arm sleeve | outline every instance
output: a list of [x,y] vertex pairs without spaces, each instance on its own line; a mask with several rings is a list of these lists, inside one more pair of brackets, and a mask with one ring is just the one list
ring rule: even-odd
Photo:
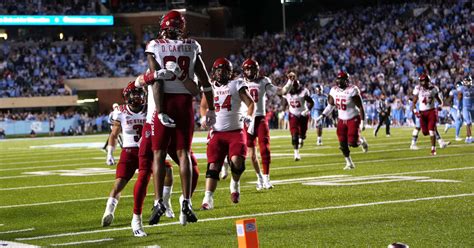
[[154,40],[152,40],[148,42],[145,49],[145,53],[147,53],[154,54],[155,48],[157,45],[156,41]]

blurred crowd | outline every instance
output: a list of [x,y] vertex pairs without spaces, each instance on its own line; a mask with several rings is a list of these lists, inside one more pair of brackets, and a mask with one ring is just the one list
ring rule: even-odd
[[4,15],[8,14],[9,15],[81,15],[100,14],[100,0],[14,0],[16,1],[8,0],[0,0],[0,14]]
[[[250,40],[242,47],[241,52],[228,56],[238,69],[245,58],[252,57],[260,63],[261,74],[269,76],[276,85],[284,85],[288,71],[296,72],[299,80],[313,93],[316,85],[321,85],[325,94],[329,92],[338,71],[345,70],[351,75],[351,82],[360,88],[366,105],[369,119],[377,117],[374,102],[384,93],[392,105],[392,119],[397,126],[407,124],[412,116],[406,107],[411,104],[409,98],[420,73],[426,70],[432,78],[433,83],[440,88],[444,96],[465,76],[472,73],[471,69],[474,56],[472,34],[474,27],[472,23],[471,1],[449,1],[434,4],[424,3],[407,3],[361,7],[324,14],[325,21],[315,16],[303,21],[283,33],[265,33]],[[151,32],[146,32],[141,43],[137,44],[135,37],[130,33],[102,33],[90,40],[48,41],[0,42],[0,97],[36,96],[41,95],[66,95],[72,93],[64,89],[63,80],[69,78],[124,76],[134,76],[144,71],[147,65],[144,55],[144,44],[155,36]],[[284,123],[285,114],[280,97],[270,97],[267,106],[270,124],[277,127]],[[72,0],[71,5],[91,6],[92,1]],[[140,5],[140,1],[116,1],[120,6],[130,4]],[[4,12],[11,1],[0,1]],[[32,0],[27,2],[56,3],[52,1]]]

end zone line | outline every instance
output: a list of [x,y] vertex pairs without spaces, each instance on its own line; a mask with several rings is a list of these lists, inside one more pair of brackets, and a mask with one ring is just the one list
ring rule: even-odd
[[[455,198],[474,196],[474,193],[467,193],[463,194],[449,195],[417,198],[399,200],[385,201],[363,203],[344,205],[323,207],[304,209],[300,209],[284,211],[269,212],[250,214],[231,216],[212,218],[202,219],[198,220],[198,223],[224,220],[231,219],[235,219],[251,217],[264,216],[281,215],[283,214],[300,213],[316,211],[321,211],[337,209],[341,209],[363,207],[381,205],[404,203],[433,200]],[[94,230],[88,231],[65,233],[32,237],[24,238],[16,238],[17,241],[35,240],[51,238],[82,235],[85,234],[92,234],[97,233],[118,231],[127,230],[131,229],[131,227],[122,227],[120,228],[115,228]],[[179,225],[181,222],[172,222],[168,223],[159,224],[154,226],[144,225],[145,228],[166,226],[175,225]]]
[[28,228],[26,229],[12,230],[8,231],[4,231],[0,232],[0,234],[8,234],[13,233],[26,232],[35,230],[35,228]]
[[63,246],[76,245],[81,244],[98,243],[107,241],[111,241],[115,239],[112,238],[104,238],[106,239],[91,240],[87,240],[76,242],[63,243],[57,244],[49,244],[52,246]]

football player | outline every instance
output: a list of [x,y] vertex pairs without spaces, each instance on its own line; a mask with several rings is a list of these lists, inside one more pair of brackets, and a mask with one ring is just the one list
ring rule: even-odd
[[317,140],[316,144],[317,146],[321,146],[323,145],[322,140],[322,133],[324,120],[319,122],[315,120],[320,116],[327,105],[327,100],[328,96],[327,95],[323,93],[323,89],[321,85],[316,85],[315,89],[315,93],[311,95],[312,100],[313,98],[314,106],[311,111],[311,117],[315,127],[316,127],[317,131]]
[[[230,189],[232,202],[237,204],[240,200],[240,178],[245,169],[245,160],[247,151],[246,140],[246,136],[244,132],[244,121],[248,124],[249,128],[253,127],[255,104],[248,90],[248,87],[245,81],[241,79],[232,80],[232,65],[230,61],[224,58],[217,58],[213,64],[212,71],[212,76],[213,82],[212,87],[215,97],[215,101],[216,123],[210,128],[207,152],[208,163],[206,174],[206,188],[204,197],[201,208],[204,210],[209,210],[214,208],[214,204],[213,195],[216,189],[220,171],[226,156],[230,157],[231,178]],[[201,115],[204,116],[208,110],[207,102],[203,99],[201,102]],[[241,110],[242,102],[248,107],[247,112],[244,114]],[[206,127],[207,123],[201,123]]]
[[[146,84],[152,84],[152,94],[156,111],[151,124],[152,146],[154,155],[153,168],[153,179],[159,202],[163,201],[163,185],[166,167],[164,162],[171,138],[175,140],[175,149],[178,156],[182,189],[182,195],[180,199],[180,221],[183,226],[188,222],[196,222],[197,218],[192,208],[191,201],[192,181],[192,168],[190,155],[194,126],[193,100],[192,93],[183,82],[196,75],[202,85],[205,98],[209,106],[207,117],[208,124],[212,125],[215,119],[212,88],[209,82],[209,77],[201,56],[201,46],[197,41],[190,39],[184,39],[185,19],[179,11],[172,10],[162,17],[160,24],[160,39],[153,40],[148,43],[145,50],[150,70],[143,78]],[[180,71],[172,77],[162,81],[159,73],[162,67],[174,71]],[[158,219],[163,213],[164,206],[158,204],[152,215],[152,219]]]
[[322,116],[317,119],[319,121],[337,108],[338,114],[337,133],[340,146],[339,148],[345,158],[346,162],[345,170],[350,170],[356,168],[350,156],[350,152],[349,147],[357,147],[361,145],[363,151],[368,152],[368,145],[364,137],[360,136],[360,130],[365,131],[365,113],[359,88],[356,86],[349,84],[349,73],[342,71],[338,73],[336,80],[336,86],[331,88],[328,99],[328,105],[323,112]]
[[460,137],[460,133],[463,122],[462,117],[462,113],[460,109],[458,108],[459,106],[458,92],[462,85],[462,82],[458,82],[457,84],[456,82],[455,88],[451,89],[449,93],[449,100],[451,101],[451,105],[450,109],[449,116],[453,121],[453,123],[446,123],[444,131],[445,135],[446,134],[450,128],[455,128],[455,140],[458,141],[462,141],[462,138]]
[[[257,184],[256,189],[258,190],[274,188],[270,181],[270,166],[271,160],[269,127],[265,118],[266,112],[266,105],[267,93],[272,94],[282,95],[286,93],[291,85],[289,84],[282,88],[274,86],[268,77],[258,75],[259,71],[259,65],[256,60],[249,58],[244,61],[241,67],[243,74],[243,80],[247,83],[249,92],[253,99],[256,107],[255,118],[253,121],[254,126],[251,128],[245,125],[248,153],[257,176]],[[255,147],[257,137],[263,168],[263,175],[262,175],[256,153]]]
[[114,212],[119,200],[120,194],[134,174],[136,169],[138,169],[138,149],[146,114],[145,99],[145,90],[135,87],[134,82],[130,82],[123,90],[122,95],[126,103],[125,105],[118,105],[114,109],[111,119],[113,124],[107,147],[107,152],[106,165],[115,165],[113,154],[116,142],[120,133],[123,133],[123,148],[121,152],[120,159],[116,169],[116,179],[112,190],[107,201],[106,208],[102,220],[102,226],[106,227],[110,225],[114,218]]
[[[440,106],[443,105],[439,90],[436,86],[432,85],[430,78],[427,73],[423,73],[419,78],[420,84],[414,87],[413,93],[413,103],[411,111],[414,113],[417,118],[419,118],[421,129],[424,136],[429,134],[431,142],[431,154],[436,156],[436,132],[437,114],[437,110],[435,107],[435,99],[439,104]],[[415,107],[418,101],[420,101],[419,110]]]
[[462,111],[462,116],[466,125],[466,129],[467,131],[466,136],[465,143],[472,143],[472,118],[474,118],[474,87],[472,87],[472,76],[466,76],[463,80],[463,85],[460,89],[458,93],[458,109]]
[[294,160],[298,162],[301,158],[299,153],[299,149],[303,146],[303,143],[306,138],[306,134],[307,130],[310,111],[313,107],[314,103],[311,97],[308,89],[304,88],[297,79],[295,72],[290,72],[287,76],[288,78],[287,85],[290,84],[290,90],[283,96],[286,100],[289,106],[289,121],[290,131],[292,139],[292,144],[294,148]]

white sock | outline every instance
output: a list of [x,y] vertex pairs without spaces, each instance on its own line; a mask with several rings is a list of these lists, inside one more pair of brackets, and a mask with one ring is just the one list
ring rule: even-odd
[[230,188],[230,192],[232,193],[236,192],[240,192],[240,181],[234,181],[233,177],[232,179],[231,177]]
[[257,177],[259,180],[263,180],[263,177],[261,172],[257,173],[256,172]]
[[211,199],[213,196],[214,192],[209,191],[205,191],[205,194],[203,202],[208,202],[210,198]]
[[352,160],[350,156],[349,157],[345,157],[346,163],[347,164],[352,164]]
[[317,137],[317,142],[320,143],[322,142],[322,137]]
[[432,150],[436,150],[436,146],[432,146],[431,148]]
[[411,145],[414,146],[416,145],[416,141],[412,140]]
[[173,187],[172,185],[170,186],[164,186],[163,193],[163,201],[164,203],[168,203],[170,200],[170,199],[172,192]]
[[157,206],[159,201],[160,200],[156,200],[155,198],[154,202],[154,206]]
[[263,177],[263,181],[265,182],[269,182],[270,178],[268,174],[264,174]]
[[114,213],[116,207],[118,203],[118,200],[112,197],[109,197],[107,201],[106,207],[106,211],[110,213]]
[[135,221],[141,221],[142,219],[142,215],[141,214],[137,215],[138,214],[133,214],[132,220]]
[[299,156],[299,150],[298,149],[294,149],[294,156],[297,157]]

